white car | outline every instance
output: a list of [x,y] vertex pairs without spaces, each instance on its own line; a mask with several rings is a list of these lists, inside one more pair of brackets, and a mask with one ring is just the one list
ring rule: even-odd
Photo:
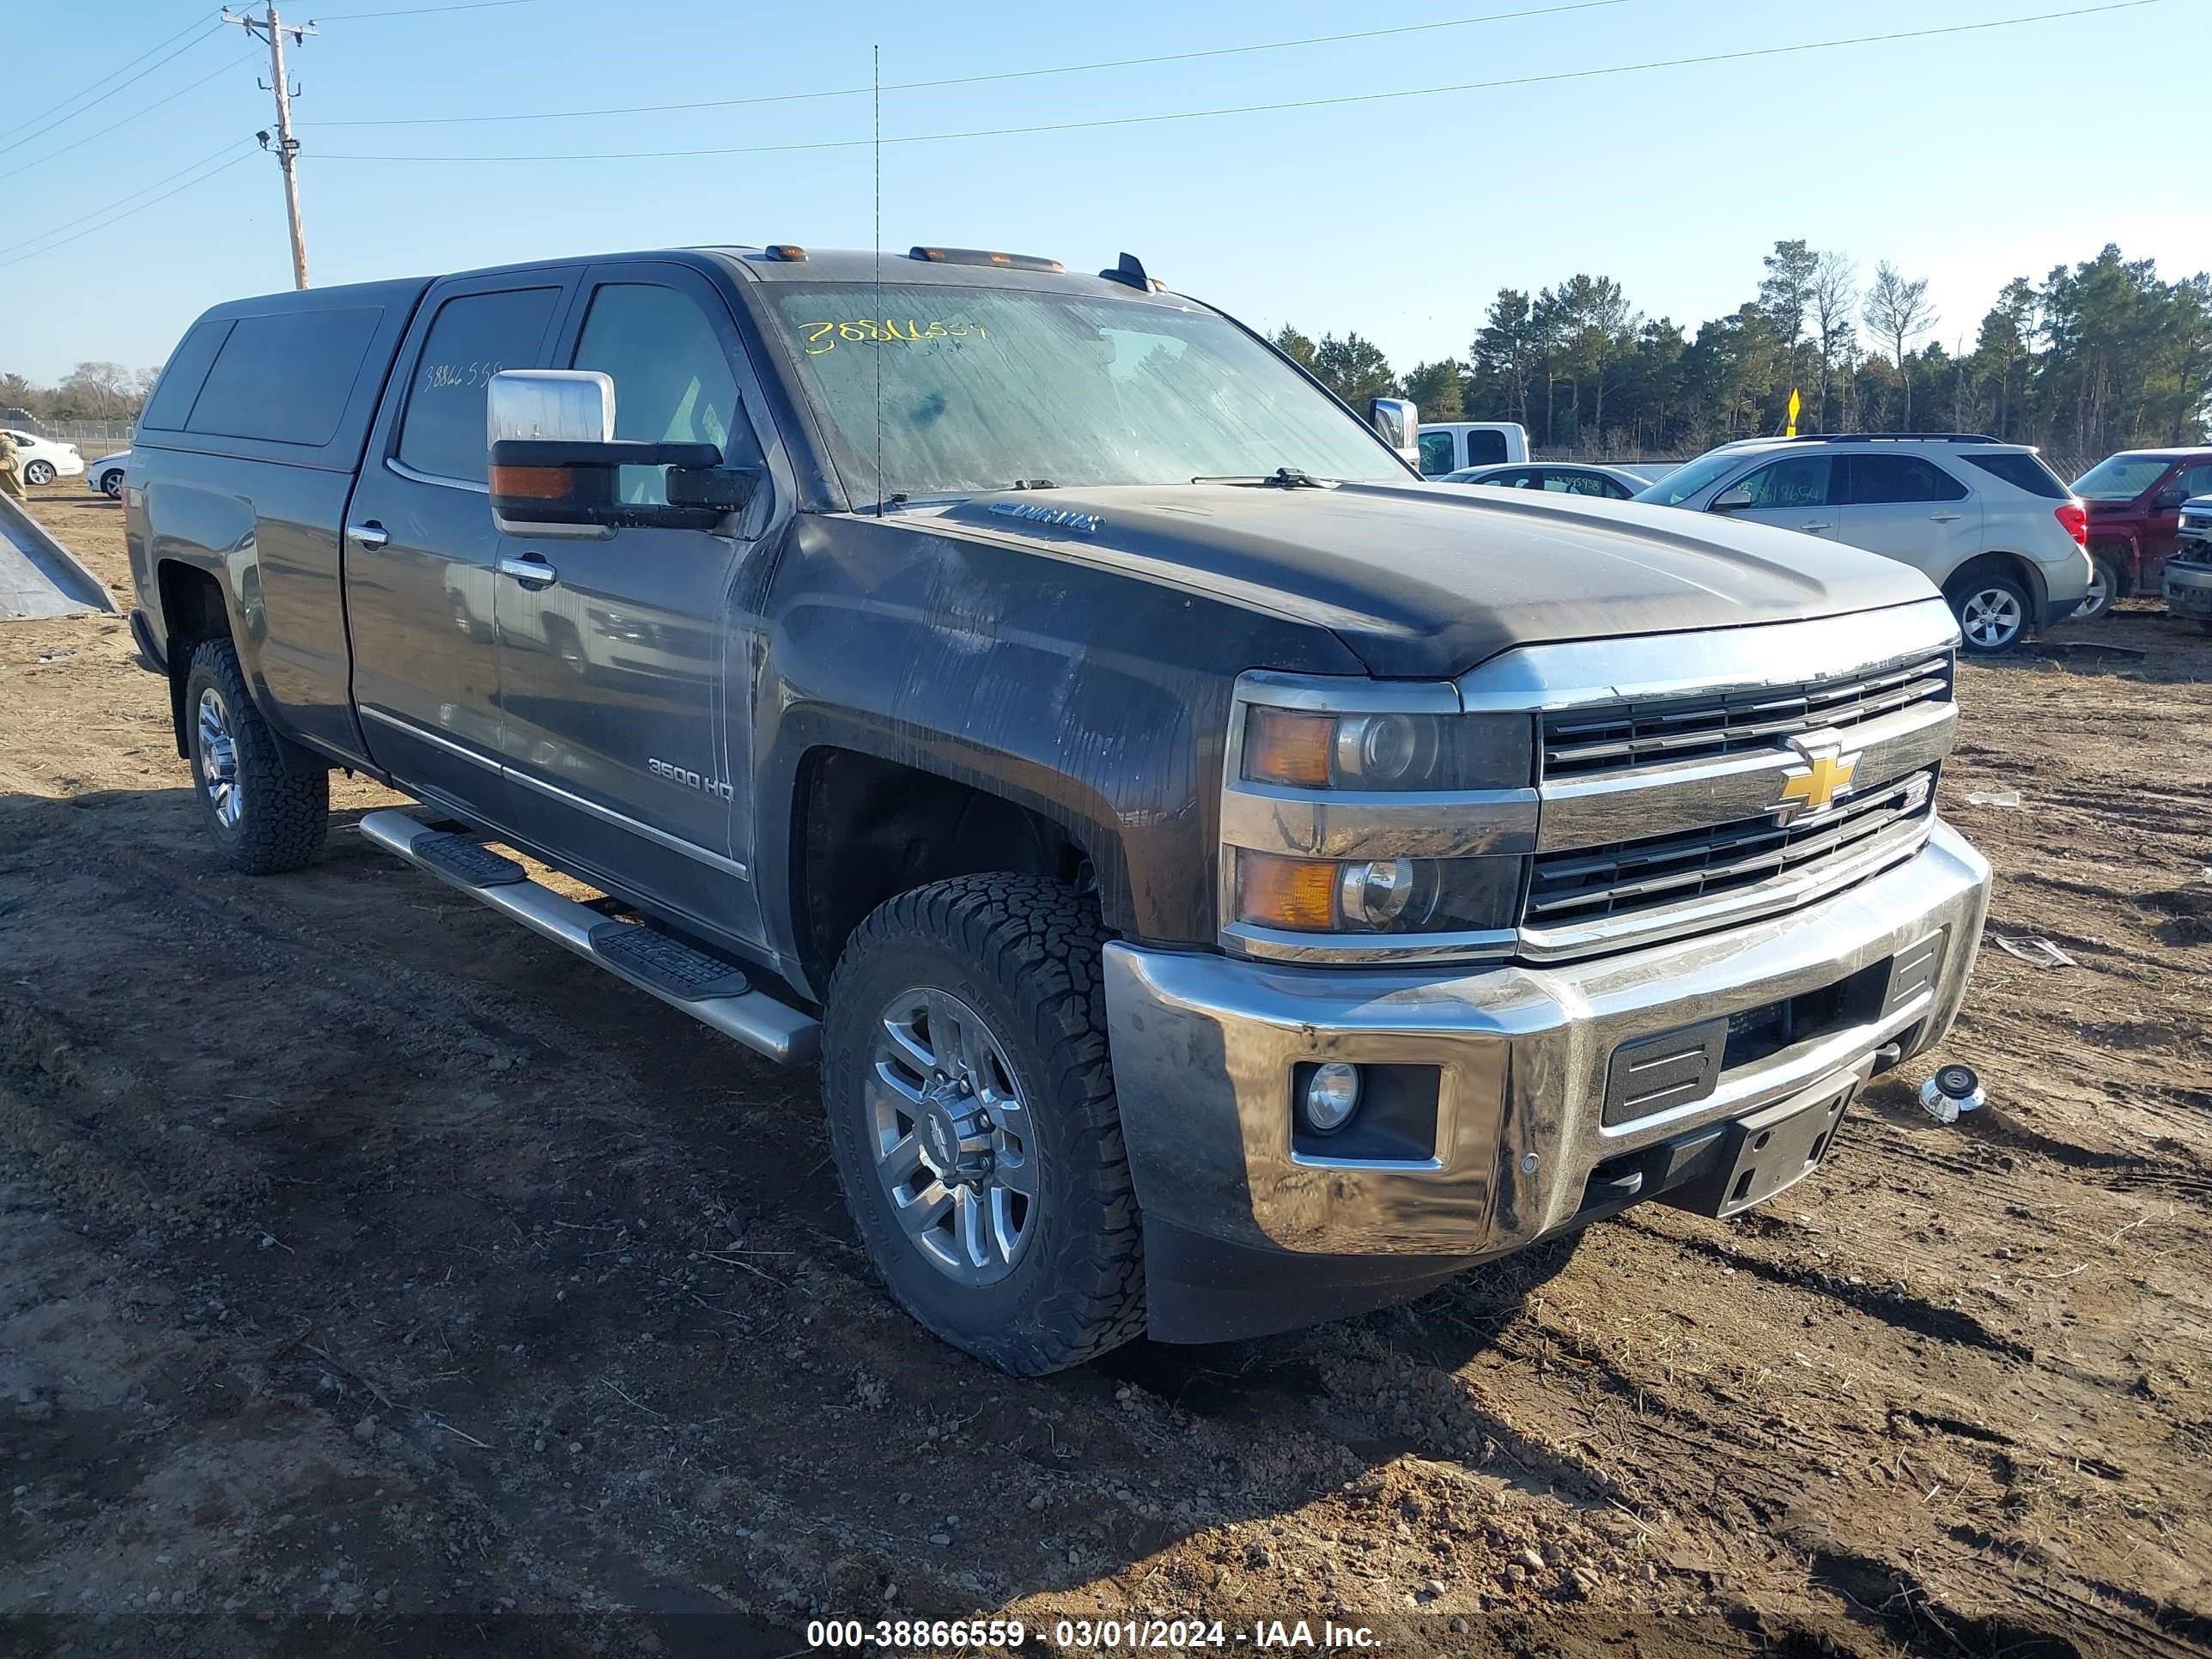
[[1869,434],[1741,441],[1720,447],[1677,469],[1635,497],[1639,502],[1729,514],[1866,549],[1922,569],[1951,603],[1969,653],[1994,653],[2016,646],[2032,626],[2050,627],[2073,613],[2089,590],[2094,570],[2087,550],[2087,511],[2033,448],[1971,434]]
[[1617,467],[1594,463],[1550,463],[1495,465],[1467,468],[1450,472],[1433,481],[1441,483],[1461,483],[1578,495],[1626,501],[1649,487],[1654,480]]
[[113,499],[120,499],[131,453],[127,449],[96,459],[86,466],[85,474],[88,488]]
[[43,437],[22,429],[5,428],[16,444],[22,478],[27,485],[52,484],[58,477],[76,476],[85,471],[85,464],[76,447]]

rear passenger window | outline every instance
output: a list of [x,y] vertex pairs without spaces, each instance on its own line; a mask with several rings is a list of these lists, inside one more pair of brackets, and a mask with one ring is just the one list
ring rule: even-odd
[[1509,458],[1505,435],[1498,431],[1468,431],[1466,436],[1467,465],[1471,466],[1505,462]]
[[234,327],[230,319],[204,320],[189,332],[167,361],[150,399],[140,417],[138,425],[154,429],[179,430],[184,428],[216,358]]
[[334,438],[383,312],[380,306],[291,310],[234,319],[192,405],[185,429],[195,433],[320,448]]
[[1906,454],[1854,455],[1848,461],[1851,478],[1850,504],[1908,503],[1954,501],[1965,498],[1969,492],[1958,480],[1922,457]]
[[2024,452],[1968,453],[1960,457],[1972,465],[2030,494],[2045,499],[2063,500],[2069,493],[2066,484],[2035,454]]
[[504,368],[537,367],[542,343],[562,291],[557,286],[460,295],[446,301],[437,312],[413,371],[400,432],[397,459],[410,469],[436,478],[483,484],[488,475],[487,389],[492,376]]

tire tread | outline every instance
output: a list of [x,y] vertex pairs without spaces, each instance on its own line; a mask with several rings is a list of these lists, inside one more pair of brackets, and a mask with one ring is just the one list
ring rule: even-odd
[[203,641],[193,653],[186,684],[185,717],[197,757],[197,711],[200,686],[212,683],[230,708],[241,777],[248,791],[246,809],[235,836],[227,837],[214,823],[195,758],[193,784],[226,861],[247,874],[275,874],[299,869],[314,860],[326,837],[329,817],[329,773],[324,767],[288,769],[279,747],[280,740],[255,707],[234,645],[227,638]]
[[[1036,1059],[1047,1098],[1030,1109],[1073,1115],[1068,1140],[1096,1147],[1096,1164],[1083,1171],[1088,1201],[1100,1218],[1081,1249],[1063,1248],[1050,1289],[1020,1328],[988,1343],[939,1332],[1010,1372],[1035,1375],[1081,1364],[1142,1334],[1145,1318],[1141,1224],[1120,1123],[1107,1039],[1100,951],[1107,938],[1094,901],[1044,878],[1003,872],[957,878],[915,889],[888,900],[862,922],[848,943],[830,988],[829,1006],[833,1025],[855,1015],[844,992],[867,959],[908,939],[945,943],[969,961],[1026,1017],[1025,1045]],[[873,1194],[855,1194],[841,1165],[854,1218]],[[901,1301],[927,1324],[927,1316],[902,1296]]]

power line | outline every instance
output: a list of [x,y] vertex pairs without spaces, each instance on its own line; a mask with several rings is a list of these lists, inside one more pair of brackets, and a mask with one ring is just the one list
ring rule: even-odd
[[0,247],[0,255],[12,253],[96,218],[228,154],[246,141],[236,138],[175,172],[77,217],[12,245]]
[[190,179],[154,198],[45,247],[0,262],[1,270],[46,254],[151,208],[185,191],[192,189],[251,158],[255,152],[249,149],[197,178]]
[[27,143],[97,106],[165,65],[172,60],[221,33],[221,23],[214,21],[204,33],[197,36],[98,96],[11,142],[17,143]]
[[116,68],[56,103],[0,132],[0,141],[9,139],[15,134],[72,103],[85,94],[100,88],[116,76],[204,25],[207,20],[204,15],[139,56]]
[[[255,58],[259,53],[250,52],[227,62],[167,95],[107,124],[99,136],[104,137],[194,90],[223,74]],[[27,171],[64,155],[74,149],[79,141],[72,141],[34,161],[21,163],[11,162],[11,167]]]
[[316,16],[312,21],[356,21],[410,16],[500,8],[518,5],[541,3],[541,0],[463,0],[462,3],[444,4],[393,10],[340,13]]
[[[884,137],[884,144],[906,144],[1103,129],[1437,96],[1777,57],[1852,46],[1963,34],[2132,9],[2163,3],[2166,0],[2111,0],[2106,3],[1980,22],[1894,32],[1455,84],[1188,111],[987,129],[955,131]],[[702,149],[488,155],[399,155],[323,152],[320,160],[403,163],[560,163],[595,161],[704,158],[861,148],[873,141],[861,138]]]
[[1633,0],[1568,0],[1565,3],[1425,23],[1133,58],[905,82],[690,102],[505,114],[349,119],[301,124],[325,127],[395,126],[494,123],[577,118],[642,113],[660,113],[870,95],[883,92],[927,89],[1145,66],[1466,27],[1487,23],[1632,4]]

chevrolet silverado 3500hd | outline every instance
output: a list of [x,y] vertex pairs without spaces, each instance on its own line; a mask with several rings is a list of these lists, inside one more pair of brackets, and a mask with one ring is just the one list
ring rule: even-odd
[[[1599,499],[1427,486],[1373,428],[1246,327],[1121,263],[1094,277],[1021,257],[924,248],[897,257],[780,247],[647,252],[286,294],[216,307],[174,352],[138,428],[125,491],[139,650],[169,684],[177,738],[217,847],[247,872],[301,867],[325,838],[331,768],[365,771],[424,805],[367,815],[367,838],[737,1040],[784,1060],[819,1057],[830,1141],[856,1228],[894,1297],[933,1332],[1016,1373],[1077,1364],[1144,1330],[1171,1341],[1249,1336],[1385,1304],[1489,1258],[1655,1197],[1722,1216],[1764,1200],[1818,1167],[1858,1085],[1944,1036],[1963,996],[1987,903],[1989,866],[1936,815],[1934,780],[1954,738],[1954,618],[1923,575],[1886,558],[1761,527]],[[607,896],[587,908],[535,883],[502,847],[562,870]],[[1404,443],[1403,405],[1369,411]]]

